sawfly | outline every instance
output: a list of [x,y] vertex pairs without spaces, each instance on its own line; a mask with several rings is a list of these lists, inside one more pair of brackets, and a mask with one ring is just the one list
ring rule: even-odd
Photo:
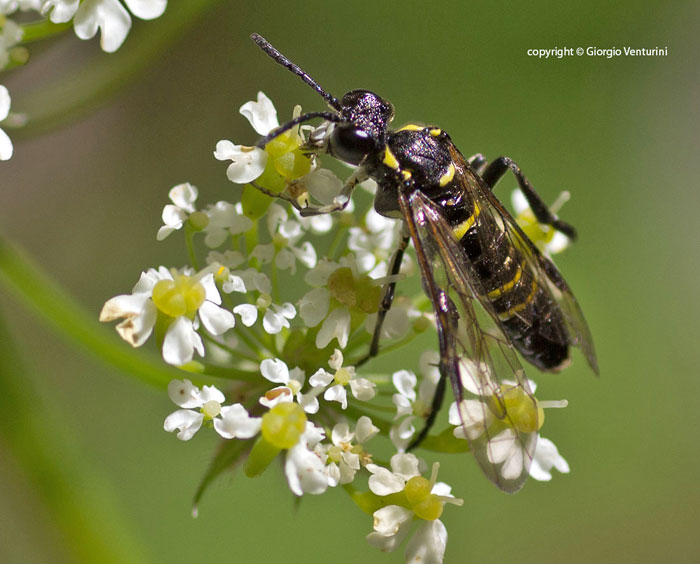
[[377,354],[382,323],[393,301],[401,261],[409,242],[413,244],[424,290],[435,312],[440,354],[439,369],[441,375],[427,422],[409,448],[417,446],[426,436],[441,406],[447,380],[452,386],[463,434],[484,474],[503,491],[514,492],[521,488],[529,473],[543,416],[517,354],[544,372],[557,372],[569,365],[572,346],[580,349],[595,373],[599,372],[592,338],[577,301],[553,262],[535,246],[492,192],[495,185],[509,170],[514,176],[538,222],[574,239],[576,230],[551,212],[512,159],[503,156],[489,163],[481,154],[466,159],[443,128],[412,123],[395,130],[388,128],[395,114],[392,104],[369,90],[352,90],[339,99],[327,92],[308,74],[256,33],[250,38],[273,60],[290,70],[324,99],[330,110],[303,114],[275,129],[258,142],[260,149],[279,135],[304,122],[320,118],[326,125],[310,136],[303,149],[310,155],[326,153],[357,168],[333,202],[323,206],[302,205],[292,197],[286,198],[305,216],[344,210],[356,185],[370,177],[378,184],[374,204],[377,213],[403,221],[402,237],[388,268],[394,280],[384,288],[368,359]]

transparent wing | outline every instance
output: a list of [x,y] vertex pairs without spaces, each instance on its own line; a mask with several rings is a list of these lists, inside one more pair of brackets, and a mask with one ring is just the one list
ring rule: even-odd
[[[566,330],[565,334],[561,333],[557,324],[551,324],[549,337],[554,341],[564,343],[580,349],[594,372],[598,374],[598,366],[592,337],[580,307],[568,285],[552,261],[541,253],[525,234],[510,214],[484,183],[455,146],[451,144],[450,151],[456,170],[456,176],[473,201],[478,205],[481,212],[477,220],[482,226],[488,223],[498,225],[499,236],[508,238],[511,246],[517,249],[522,256],[528,276],[524,276],[519,280],[519,284],[529,284],[530,280],[545,292],[550,303],[562,316]],[[475,231],[483,238],[480,242],[485,251],[494,247],[494,240],[487,240],[493,230],[482,228]],[[535,316],[540,314],[529,305],[517,314],[525,324],[531,324]],[[489,302],[482,299],[482,304],[495,320],[500,323],[498,316]],[[499,281],[500,286],[508,284],[509,280],[505,279]],[[492,257],[497,262],[500,257]],[[546,325],[544,331],[548,330]]]
[[485,475],[502,490],[512,493],[520,489],[527,479],[536,444],[539,415],[535,400],[513,347],[490,315],[475,307],[474,300],[484,303],[479,297],[485,294],[478,277],[437,206],[416,189],[408,196],[401,194],[399,198],[423,275],[423,286],[436,312],[440,350],[440,369],[443,377],[449,378],[454,392],[460,432],[469,441],[472,452]]

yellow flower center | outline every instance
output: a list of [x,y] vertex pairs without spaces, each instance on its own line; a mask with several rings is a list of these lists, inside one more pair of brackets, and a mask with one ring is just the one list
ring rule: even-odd
[[307,418],[301,406],[295,403],[288,402],[275,405],[269,412],[263,415],[261,431],[264,439],[279,449],[288,449],[297,444],[306,427]]
[[503,397],[506,411],[516,429],[522,432],[536,432],[542,425],[544,421],[544,411],[531,396],[527,395],[521,387],[503,386]]
[[443,512],[444,504],[437,495],[431,493],[433,485],[430,480],[420,476],[415,476],[407,481],[404,492],[409,503],[416,516],[424,520],[432,521],[439,518]]
[[342,367],[336,371],[334,378],[335,382],[343,386],[346,386],[352,378],[352,372],[346,368]]
[[215,400],[211,400],[205,403],[204,403],[201,409],[201,413],[205,416],[206,419],[213,419],[220,414],[221,410],[221,404]]
[[152,295],[152,299],[157,308],[166,315],[173,318],[185,315],[192,318],[196,312],[205,300],[206,293],[204,288],[199,281],[192,277],[185,275],[175,275],[174,280],[161,280],[157,282],[153,288]]
[[271,141],[266,145],[265,150],[272,159],[273,166],[276,172],[286,179],[291,181],[302,177],[309,173],[311,169],[311,161],[300,149],[302,138],[294,131],[289,131],[280,135]]

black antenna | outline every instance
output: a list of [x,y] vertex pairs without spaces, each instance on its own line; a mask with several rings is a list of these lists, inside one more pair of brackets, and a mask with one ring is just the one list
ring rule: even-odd
[[337,114],[330,112],[313,112],[301,115],[271,131],[269,134],[262,138],[257,142],[256,146],[262,149],[271,141],[283,133],[304,122],[317,118],[322,118],[326,120],[338,123],[343,121],[343,118]]
[[341,111],[341,106],[338,100],[333,96],[324,90],[311,76],[294,63],[287,58],[275,48],[264,38],[257,33],[253,33],[250,37],[266,54],[279,64],[285,67],[293,73],[301,78],[305,83],[313,88],[316,92],[322,96],[329,105],[339,112]]

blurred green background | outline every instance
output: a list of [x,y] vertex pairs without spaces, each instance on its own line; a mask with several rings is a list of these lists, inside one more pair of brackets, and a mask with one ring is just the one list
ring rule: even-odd
[[[698,292],[698,110],[700,10],[697,2],[440,2],[220,2],[181,23],[175,1],[160,20],[137,23],[117,55],[101,54],[96,41],[81,42],[70,32],[50,44],[35,46],[30,64],[0,79],[11,90],[14,110],[70,105],[95,68],[107,76],[148,61],[141,72],[99,107],[50,130],[14,134],[15,156],[0,166],[0,230],[27,249],[95,318],[106,298],[130,290],[142,269],[160,264],[180,265],[186,260],[178,237],[157,244],[155,236],[169,187],[187,180],[200,187],[201,203],[231,196],[231,186],[211,152],[220,138],[251,144],[256,138],[237,109],[262,89],[274,100],[283,120],[297,102],[307,110],[324,109],[319,97],[265,57],[247,40],[250,32],[260,32],[337,96],[352,88],[370,88],[395,103],[398,123],[414,120],[442,125],[465,154],[508,155],[515,159],[547,202],[566,188],[573,196],[560,215],[579,229],[580,240],[558,263],[582,304],[597,345],[602,376],[594,378],[579,355],[565,374],[538,376],[542,399],[568,398],[569,409],[550,414],[543,434],[556,442],[573,471],[548,483],[529,482],[519,494],[507,497],[488,484],[468,456],[445,460],[440,475],[466,503],[463,509],[447,508],[443,519],[450,535],[445,562],[521,563],[566,562],[697,562],[700,558],[698,326],[700,319]],[[134,546],[133,561],[156,562],[403,562],[403,554],[383,555],[364,542],[372,520],[348,503],[342,490],[304,499],[297,509],[278,468],[253,481],[229,474],[206,494],[197,519],[190,517],[191,497],[217,443],[211,433],[184,444],[162,431],[162,420],[173,408],[165,393],[145,386],[64,342],[0,289],[0,309],[29,373],[15,375],[30,381],[38,423],[49,410],[54,424],[37,429],[44,447],[79,464],[82,471],[69,474],[70,500],[97,504],[92,525],[120,538],[120,548]],[[47,486],[41,466],[28,469],[8,442],[0,438],[0,563],[75,562],[35,480]],[[561,47],[668,47],[668,57],[571,57],[545,60],[527,56],[527,49]],[[149,61],[140,50],[175,24],[186,24]],[[515,181],[503,180],[497,193],[506,201]],[[5,400],[3,425],[19,416]]]

